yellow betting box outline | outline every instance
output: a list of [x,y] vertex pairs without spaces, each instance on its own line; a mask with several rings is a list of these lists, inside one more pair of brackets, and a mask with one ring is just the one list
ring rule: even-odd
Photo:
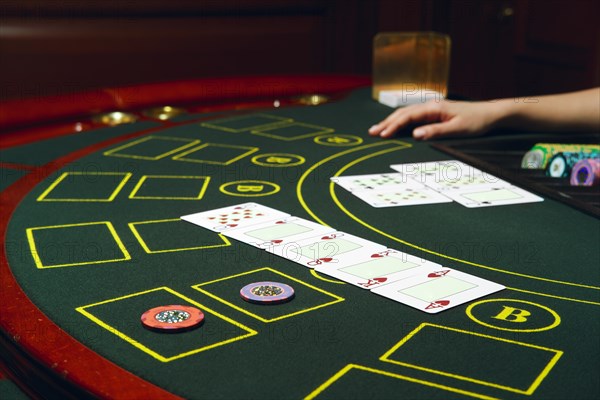
[[[203,198],[211,178],[210,176],[200,176],[156,175],[143,175],[130,194],[128,199],[157,200],[199,200]],[[197,196],[193,197],[162,196],[138,196],[136,195],[145,181],[152,179],[189,179],[202,180],[203,182],[199,192]]]
[[[111,222],[107,221],[102,221],[98,222],[95,222],[72,224],[48,226],[29,228],[26,229],[26,233],[32,256],[34,260],[35,264],[38,269],[50,268],[67,267],[85,265],[98,264],[111,262],[126,261],[131,259],[131,257],[115,230]],[[90,226],[92,225],[106,225],[117,245],[123,254],[123,258],[100,260],[85,262],[71,263],[52,265],[44,265],[37,250],[34,235],[34,231],[38,230],[53,229],[58,229],[82,226]]]
[[[297,122],[287,124],[283,125],[283,124],[249,131],[252,134],[258,135],[280,140],[286,141],[290,141],[297,140],[334,132],[334,129],[320,126]],[[291,137],[278,135],[275,133],[270,133],[270,131],[276,130],[282,128],[288,128],[292,126],[300,126],[312,130],[310,132]]]
[[399,374],[355,364],[348,364],[320,386],[303,399],[306,400],[312,400],[318,396],[333,384],[345,376],[349,372],[353,370],[359,370],[392,378],[418,384],[467,396],[484,400],[499,400],[496,398],[492,397],[452,387],[434,383],[414,378]]
[[[558,350],[498,337],[429,323],[423,323],[416,328],[380,357],[381,361],[390,363],[431,373],[486,386],[526,395],[531,395],[546,377],[555,365],[562,355],[563,351]],[[535,378],[529,387],[522,389],[472,378],[465,376],[451,373],[395,360],[389,358],[395,351],[406,343],[426,326],[446,330],[457,332],[463,334],[476,336],[492,340],[503,342],[547,352],[554,353],[554,355],[548,363]]]
[[[161,362],[168,362],[202,352],[256,335],[258,332],[189,298],[168,287],[164,286],[119,297],[79,307],[76,310],[100,326],[119,337],[138,349],[148,354]],[[166,357],[147,347],[141,343],[123,333],[96,317],[88,311],[86,309],[96,306],[154,292],[160,290],[164,290],[174,295],[199,308],[205,313],[209,313],[249,333],[235,337],[199,348],[169,357]]]
[[[226,166],[231,164],[249,155],[259,151],[259,148],[255,147],[235,145],[222,144],[212,143],[206,143],[199,146],[195,147],[173,157],[173,160],[191,162],[201,163]],[[235,149],[246,150],[246,151],[231,159],[223,161],[206,160],[191,158],[184,158],[186,156],[209,147],[215,147],[230,148]]]
[[236,133],[248,131],[260,128],[286,124],[291,123],[294,121],[292,118],[282,117],[266,114],[258,113],[260,114],[252,114],[222,119],[220,119],[216,122],[224,123],[232,121],[236,121],[248,118],[253,118],[258,117],[275,120],[271,123],[268,123],[256,125],[248,126],[236,129],[223,126],[219,125],[218,123],[204,122],[200,124],[201,126],[224,131],[229,132]]
[[178,221],[184,223],[178,218],[174,219],[169,219],[133,222],[127,223],[136,238],[146,253],[152,254],[174,252],[196,250],[200,250],[230,246],[231,244],[227,237],[220,233],[217,234],[218,238],[222,241],[222,243],[211,245],[200,246],[185,248],[170,249],[156,250],[151,250],[138,231],[135,226],[137,225],[161,223],[176,222]]
[[[133,174],[126,172],[64,172],[61,176],[50,185],[37,199],[38,202],[46,201],[57,202],[112,202]],[[70,175],[81,176],[116,176],[123,175],[123,179],[117,184],[113,191],[109,194],[107,198],[100,198],[96,199],[90,198],[54,198],[48,197],[54,189]]]
[[[268,267],[261,268],[217,279],[212,281],[206,282],[191,286],[196,290],[236,310],[248,315],[265,323],[273,322],[312,311],[338,303],[343,301],[346,299],[331,293],[312,285],[293,277]],[[269,319],[264,318],[211,293],[205,289],[202,289],[201,287],[234,278],[259,272],[262,271],[269,271],[294,281],[309,288],[334,298],[334,300],[330,302],[322,304],[309,308],[297,311],[292,313]]]
[[[335,183],[330,181],[329,190],[330,194],[334,202],[338,208],[356,222],[370,230],[399,243],[418,250],[444,258],[466,264],[472,266],[526,278],[594,290],[600,290],[600,287],[552,279],[506,270],[472,262],[444,254],[419,246],[396,237],[373,226],[360,219],[344,207],[338,198],[335,192]],[[313,219],[324,226],[330,226],[316,215],[310,208],[304,199],[302,192],[303,185],[309,175],[324,164],[343,156],[370,148],[392,144],[400,145],[402,147],[397,147],[381,150],[356,159],[338,170],[334,176],[339,176],[346,170],[352,166],[367,159],[385,154],[389,152],[400,150],[412,147],[410,144],[394,140],[387,140],[389,141],[380,142],[354,148],[334,154],[314,164],[304,172],[298,181],[296,191],[298,200],[302,206]],[[511,287],[506,289],[557,299],[600,306],[600,302],[579,299],[560,296],[532,291]]]
[[[300,122],[290,122],[292,123],[270,126],[259,129],[254,129],[249,132],[254,135],[265,136],[272,139],[284,140],[288,142],[295,140],[304,139],[315,136],[320,135],[327,133],[332,133],[335,131],[334,129],[316,125],[307,124]],[[300,126],[304,128],[308,128],[312,132],[305,133],[295,136],[282,136],[275,133],[269,133],[269,131],[285,128],[289,128],[291,126]]]
[[[103,155],[108,156],[148,160],[155,161],[161,159],[198,144],[201,140],[194,139],[171,137],[157,136],[151,135],[134,141],[110,150],[103,153]],[[145,156],[123,153],[118,153],[122,150],[133,147],[140,144],[152,140],[180,142],[187,142],[187,143],[165,152],[154,156]]]

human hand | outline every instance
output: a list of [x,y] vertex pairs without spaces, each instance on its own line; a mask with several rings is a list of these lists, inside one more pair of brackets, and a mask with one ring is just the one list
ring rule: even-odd
[[444,136],[465,135],[480,135],[493,128],[498,119],[498,106],[492,102],[463,102],[443,100],[431,100],[425,103],[399,108],[392,113],[384,120],[368,129],[370,135],[385,138],[391,137],[396,131],[413,124],[423,124],[412,131],[414,139],[425,140]]

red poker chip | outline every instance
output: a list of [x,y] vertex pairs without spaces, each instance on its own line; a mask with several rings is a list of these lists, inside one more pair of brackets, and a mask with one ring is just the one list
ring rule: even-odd
[[200,326],[204,319],[204,313],[199,309],[194,307],[182,305],[168,305],[153,308],[143,313],[141,317],[141,322],[145,328],[156,331],[169,332],[178,332],[190,330]]
[[278,304],[289,301],[294,298],[294,290],[291,286],[278,282],[265,281],[261,282],[257,282],[246,285],[240,291],[240,295],[242,299],[248,302],[262,304]]

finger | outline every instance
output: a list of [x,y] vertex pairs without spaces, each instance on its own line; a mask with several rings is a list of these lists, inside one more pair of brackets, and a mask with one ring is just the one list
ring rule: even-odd
[[462,134],[466,133],[464,125],[459,118],[454,118],[444,122],[430,124],[426,125],[416,128],[413,132],[413,138],[420,140],[427,140],[443,136]]
[[368,132],[372,136],[379,136],[383,131],[387,129],[390,124],[396,119],[400,117],[406,110],[399,108],[390,114],[383,120],[369,128]]
[[379,135],[384,128],[384,126],[380,123],[374,125],[369,128],[368,132],[370,136],[379,136]]
[[392,135],[397,131],[411,124],[426,122],[436,121],[440,120],[440,108],[438,104],[434,103],[419,104],[421,105],[410,106],[404,109],[404,112],[399,114],[396,118],[391,120],[380,133],[380,137],[388,137]]

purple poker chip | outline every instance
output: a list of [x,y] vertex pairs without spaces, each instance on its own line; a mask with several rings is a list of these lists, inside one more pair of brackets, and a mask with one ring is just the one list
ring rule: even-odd
[[600,184],[600,159],[590,158],[592,159],[584,159],[577,162],[574,166],[571,172],[570,181],[571,186],[596,186]]
[[282,283],[269,281],[264,281],[262,282],[257,282],[246,285],[240,291],[241,298],[246,301],[251,303],[266,304],[280,304],[291,300],[294,296],[294,289],[290,286]]

